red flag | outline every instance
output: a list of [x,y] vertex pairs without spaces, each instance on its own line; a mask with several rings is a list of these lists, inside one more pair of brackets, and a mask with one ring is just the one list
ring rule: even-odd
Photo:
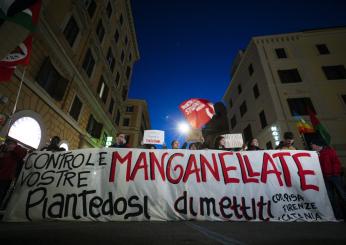
[[0,64],[0,82],[10,80],[14,72],[15,68],[16,67],[1,66]]
[[[17,48],[5,57],[4,59],[0,60],[0,81],[6,81],[10,79],[17,65],[21,64],[24,65],[28,65],[30,60],[30,56],[32,47],[32,35],[30,34],[23,42],[19,44]],[[31,17],[32,25],[36,25],[38,21],[40,8],[41,6],[41,1],[39,0],[29,8],[23,11],[23,13],[27,13]],[[15,23],[20,24],[21,17],[18,13],[18,16],[13,17]],[[18,21],[15,19],[18,18]]]
[[193,128],[200,128],[208,122],[209,122],[215,113],[213,105],[208,100],[204,99],[192,98],[181,103],[179,107],[182,112],[189,123]]

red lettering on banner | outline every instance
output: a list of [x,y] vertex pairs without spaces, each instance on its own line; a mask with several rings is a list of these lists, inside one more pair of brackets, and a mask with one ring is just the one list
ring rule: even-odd
[[299,159],[301,157],[310,157],[312,156],[308,153],[297,153],[293,155],[292,154],[293,159],[297,166],[298,170],[298,174],[300,178],[301,188],[303,191],[306,190],[310,189],[314,190],[319,191],[319,187],[315,185],[310,185],[306,183],[306,180],[305,175],[315,175],[315,172],[312,170],[304,170],[302,164]]
[[290,172],[288,167],[287,162],[286,162],[284,157],[286,156],[290,156],[292,155],[288,152],[281,152],[273,154],[273,158],[277,158],[278,157],[280,161],[283,171],[284,178],[286,185],[286,186],[291,187],[292,185]]
[[216,154],[212,153],[213,164],[213,168],[211,165],[206,158],[206,157],[201,154],[200,157],[201,173],[202,177],[202,181],[205,182],[207,181],[206,174],[206,168],[210,169],[209,170],[209,171],[217,181],[220,181],[220,178],[218,170],[218,166],[215,155]]
[[195,174],[196,175],[196,179],[198,183],[201,182],[200,177],[200,168],[197,167],[197,162],[194,154],[191,154],[188,161],[187,167],[185,171],[184,177],[183,178],[183,182],[187,182],[188,179],[191,174]]
[[237,178],[232,178],[228,176],[228,171],[235,170],[238,168],[235,166],[226,166],[225,159],[224,161],[224,156],[227,155],[232,156],[233,154],[233,152],[223,152],[218,154],[221,164],[225,184],[232,183],[238,183],[241,181]]
[[174,158],[178,156],[183,157],[184,157],[184,154],[180,153],[174,153],[168,160],[167,164],[166,169],[167,180],[171,183],[174,184],[178,184],[180,181],[184,173],[184,168],[180,165],[176,165],[173,170],[174,170],[175,173],[179,168],[179,175],[175,180],[172,176],[171,169],[172,171],[172,162]]
[[149,154],[150,158],[150,168],[151,180],[155,180],[155,166],[156,166],[160,174],[163,181],[165,181],[166,178],[164,170],[164,166],[165,158],[168,154],[167,152],[163,153],[161,157],[161,164],[156,157],[155,153],[154,152],[150,152]]
[[144,171],[144,179],[147,180],[148,180],[148,166],[146,157],[146,153],[145,152],[141,152],[132,171],[130,176],[130,180],[134,180],[138,171],[141,169],[145,170]]
[[[276,167],[275,163],[269,154],[264,152],[263,157],[263,161],[261,178],[261,182],[263,183],[267,183],[267,178],[269,174],[275,174],[275,176],[276,176],[280,186],[283,186],[283,183],[281,178],[281,174]],[[269,163],[270,163],[273,169],[269,170],[268,169]]]
[[[244,155],[243,157],[240,153],[236,153],[236,155],[238,159],[241,171],[241,173],[242,179],[244,183],[257,183],[260,181],[256,178],[250,178],[253,177],[260,176],[260,173],[258,172],[253,172],[253,170],[248,158],[248,156]],[[243,159],[244,156],[244,161]],[[244,162],[245,159],[245,164]]]
[[116,150],[112,155],[112,161],[110,171],[109,182],[114,182],[115,175],[116,171],[116,165],[118,161],[122,164],[126,162],[127,163],[126,180],[127,181],[129,181],[130,177],[131,164],[132,156],[132,151],[129,151],[126,156],[122,158]]

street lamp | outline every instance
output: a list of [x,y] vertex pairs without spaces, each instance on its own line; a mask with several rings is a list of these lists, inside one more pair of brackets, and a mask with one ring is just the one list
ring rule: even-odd
[[190,126],[185,122],[180,122],[178,125],[178,131],[182,134],[188,134],[190,130]]

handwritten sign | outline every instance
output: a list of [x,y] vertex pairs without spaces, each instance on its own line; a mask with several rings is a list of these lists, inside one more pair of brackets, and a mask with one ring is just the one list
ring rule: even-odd
[[200,129],[191,129],[186,139],[187,142],[204,142],[204,139],[202,134],[202,130]]
[[164,131],[156,130],[144,130],[143,143],[146,144],[161,144],[161,146],[164,142]]
[[225,147],[228,148],[241,148],[243,145],[244,144],[242,134],[224,134],[226,135],[222,135],[225,139]]
[[177,150],[158,150],[103,148],[105,149],[87,149],[64,152],[33,152],[27,158],[17,182],[15,190],[4,217],[6,221],[29,221],[50,220],[115,221],[128,220],[132,221],[171,220],[260,221],[335,221],[324,183],[317,154],[310,151],[266,151],[234,152],[214,150],[199,151]]

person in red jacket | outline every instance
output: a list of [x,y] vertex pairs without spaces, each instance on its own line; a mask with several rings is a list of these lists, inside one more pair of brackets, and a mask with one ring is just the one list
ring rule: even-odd
[[17,164],[20,164],[27,153],[27,150],[17,144],[15,140],[7,138],[4,144],[0,145],[0,207],[3,206],[3,202],[8,190],[11,185],[11,182],[16,179],[17,172],[20,166]]
[[[326,145],[323,140],[319,138],[314,138],[316,139],[312,139],[311,144],[312,149],[318,153],[322,172],[324,179],[328,195],[332,205],[335,215],[337,219],[346,219],[346,193],[343,186],[343,182],[341,174],[341,163],[334,149]],[[338,204],[335,193],[337,193],[337,195],[341,204],[341,208]]]

